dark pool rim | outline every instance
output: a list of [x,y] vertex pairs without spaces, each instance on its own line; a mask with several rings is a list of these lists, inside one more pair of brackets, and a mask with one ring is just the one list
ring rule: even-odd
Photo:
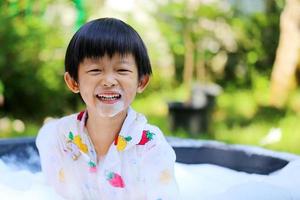
[[[287,165],[289,161],[284,159],[273,156],[257,154],[258,153],[248,152],[247,150],[239,149],[234,148],[229,145],[226,145],[226,148],[222,148],[216,145],[206,145],[204,144],[198,147],[190,146],[172,146],[175,151],[176,155],[176,162],[180,163],[189,164],[211,164],[220,166],[228,168],[237,171],[257,174],[266,175],[281,169]],[[37,148],[35,144],[35,137],[30,137],[27,138],[0,139],[0,159],[7,161],[9,157],[14,156],[17,158],[16,162],[21,162],[26,163],[30,158],[30,153],[25,150],[29,148],[37,153],[38,153]],[[40,163],[27,163],[30,165],[34,165],[35,171],[40,171]]]

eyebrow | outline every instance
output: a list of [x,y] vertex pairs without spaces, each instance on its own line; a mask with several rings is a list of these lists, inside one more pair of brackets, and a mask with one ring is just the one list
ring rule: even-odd
[[120,59],[117,63],[121,63],[122,65],[122,63],[132,65],[136,64],[134,63],[133,63],[125,59],[124,61],[124,59]]
[[86,64],[85,67],[98,67],[100,65],[93,63],[88,63],[90,64]]

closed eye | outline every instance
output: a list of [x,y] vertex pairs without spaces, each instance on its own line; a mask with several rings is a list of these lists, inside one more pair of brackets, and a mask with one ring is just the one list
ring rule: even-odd
[[91,69],[93,70],[88,70],[87,73],[89,73],[96,74],[97,72],[97,74],[102,72],[101,71],[100,69]]
[[125,69],[119,69],[116,71],[122,74],[129,73],[131,72],[131,70]]

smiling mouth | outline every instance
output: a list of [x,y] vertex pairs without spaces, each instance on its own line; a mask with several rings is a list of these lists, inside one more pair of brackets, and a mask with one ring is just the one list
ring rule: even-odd
[[115,101],[120,99],[121,98],[121,94],[97,94],[96,96],[99,100],[104,101]]

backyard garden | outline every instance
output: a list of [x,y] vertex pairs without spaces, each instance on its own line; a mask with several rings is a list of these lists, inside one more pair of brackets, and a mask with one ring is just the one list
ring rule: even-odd
[[[299,72],[300,60],[299,29],[285,31],[294,24],[285,25],[286,21],[296,24],[300,22],[299,12],[295,12],[300,5],[292,1],[277,0],[253,1],[194,1],[190,0],[146,1],[132,1],[132,5],[121,5],[118,1],[43,0],[39,1],[26,0],[22,1],[2,1],[0,11],[0,138],[27,137],[36,136],[44,121],[80,111],[84,108],[80,98],[68,91],[63,79],[65,50],[70,38],[80,25],[94,18],[107,16],[120,18],[129,23],[140,33],[148,48],[153,69],[153,73],[150,84],[144,93],[138,96],[132,106],[138,111],[145,114],[150,122],[157,125],[168,136],[222,141],[231,144],[249,144],[274,150],[300,154],[300,77]],[[178,126],[179,122],[173,120],[171,104],[180,102],[181,107],[199,112],[204,110],[194,125]],[[286,20],[293,15],[293,20]],[[200,120],[203,126],[199,126]]]

